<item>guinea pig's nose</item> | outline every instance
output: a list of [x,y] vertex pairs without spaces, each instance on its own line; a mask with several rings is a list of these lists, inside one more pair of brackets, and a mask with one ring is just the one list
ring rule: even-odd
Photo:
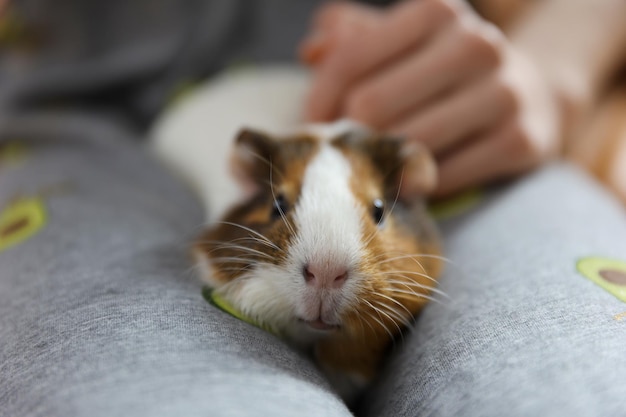
[[348,270],[344,267],[329,267],[323,268],[318,265],[312,264],[306,264],[303,269],[303,275],[306,283],[318,288],[327,287],[339,288],[343,286],[348,277]]

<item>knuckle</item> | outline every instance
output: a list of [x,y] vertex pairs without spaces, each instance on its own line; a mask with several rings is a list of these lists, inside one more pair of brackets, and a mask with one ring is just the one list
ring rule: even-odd
[[497,100],[505,111],[507,113],[519,113],[522,107],[522,99],[520,95],[516,89],[508,83],[501,79],[496,80],[496,88]]
[[540,149],[533,137],[521,123],[517,122],[512,127],[510,134],[505,136],[502,141],[503,151],[505,157],[510,160],[525,164],[525,165],[537,162],[541,159],[541,154]]
[[465,49],[473,58],[481,61],[490,67],[496,67],[501,65],[503,61],[503,49],[500,42],[493,36],[471,25],[463,25],[462,29],[460,29],[461,40]]
[[346,112],[348,116],[366,122],[376,110],[377,106],[380,101],[380,96],[376,90],[372,89],[361,89],[363,90],[358,90],[348,96],[346,103]]
[[458,6],[454,5],[451,1],[447,0],[426,0],[431,11],[434,16],[436,16],[437,20],[443,22],[449,22],[457,20],[460,18],[460,11]]

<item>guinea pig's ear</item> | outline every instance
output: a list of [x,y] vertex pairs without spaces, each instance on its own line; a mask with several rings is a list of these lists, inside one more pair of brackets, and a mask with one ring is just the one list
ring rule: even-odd
[[409,199],[416,195],[429,195],[434,191],[438,183],[438,169],[434,158],[431,153],[423,144],[416,142],[408,142],[403,140],[399,151],[404,173],[402,176],[400,187],[400,196],[405,199]]
[[237,135],[231,161],[231,165],[234,176],[243,186],[245,190],[251,193],[270,186],[271,171],[276,169],[275,164],[278,162],[274,160],[277,155],[277,142],[270,136],[262,132],[244,128]]
[[429,150],[423,145],[417,142],[409,142],[401,138],[393,137],[383,137],[374,139],[371,156],[375,164],[386,177],[386,186],[391,191],[397,193],[399,187],[399,198],[403,200],[408,201],[418,197],[427,195],[434,191],[437,184],[437,166]]

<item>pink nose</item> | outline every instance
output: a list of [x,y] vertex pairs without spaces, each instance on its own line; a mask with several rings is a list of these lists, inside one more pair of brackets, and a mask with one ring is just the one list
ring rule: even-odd
[[303,269],[303,275],[307,284],[320,288],[321,287],[328,287],[339,288],[343,286],[348,277],[348,270],[344,267],[321,267],[318,265],[306,265]]

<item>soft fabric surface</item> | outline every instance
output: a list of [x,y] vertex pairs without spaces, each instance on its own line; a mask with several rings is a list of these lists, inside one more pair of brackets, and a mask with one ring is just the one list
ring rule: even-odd
[[444,223],[447,253],[452,262],[439,285],[451,297],[428,305],[415,331],[398,350],[379,384],[368,397],[363,414],[369,416],[621,416],[626,408],[624,354],[626,343],[626,304],[576,270],[579,259],[595,257],[616,268],[610,259],[626,261],[626,216],[622,207],[586,175],[567,165],[556,165],[542,170],[491,196],[462,216]]
[[[345,416],[350,414],[309,360],[294,352],[274,336],[238,320],[209,305],[202,297],[200,283],[194,279],[187,251],[187,241],[202,225],[201,207],[188,191],[164,172],[119,130],[106,123],[68,115],[64,121],[25,117],[5,127],[0,143],[20,137],[21,155],[0,162],[0,211],[33,200],[44,214],[43,223],[33,234],[0,250],[0,416],[259,416]],[[4,231],[4,240],[27,225],[18,219]]]
[[[217,310],[202,299],[200,284],[193,278],[186,247],[189,239],[204,221],[201,208],[191,194],[134,144],[157,114],[191,84],[234,63],[291,59],[316,2],[287,0],[262,1],[222,0],[207,1],[151,0],[105,4],[99,0],[53,2],[38,0],[31,2],[11,2],[10,15],[27,30],[4,45],[0,63],[0,400],[1,417],[132,416],[350,416],[310,361],[293,351],[273,336]],[[626,304],[608,291],[623,289],[577,271],[579,258],[607,258],[626,262],[626,219],[621,207],[585,175],[566,165],[556,164],[479,201],[470,197],[468,212],[443,222],[448,257],[453,260],[440,284],[450,298],[430,305],[412,333],[400,344],[380,382],[363,398],[361,416],[617,416],[626,408],[624,361]],[[40,21],[45,21],[46,43],[36,43]]]
[[[20,137],[21,148],[0,164],[0,204],[3,212],[25,202],[37,209],[22,211],[39,216],[31,233],[20,235],[0,251],[0,416],[206,415],[221,416],[285,415],[342,416],[351,415],[310,362],[271,335],[219,311],[202,298],[200,285],[192,276],[185,243],[202,225],[201,207],[188,191],[163,171],[117,127],[74,115],[65,124],[28,116],[3,127],[3,150],[10,139]],[[566,165],[554,165],[464,208],[469,211],[443,222],[450,264],[440,286],[450,297],[429,305],[413,333],[400,343],[381,380],[366,396],[358,414],[368,416],[514,416],[537,415],[572,416],[618,415],[625,408],[623,354],[626,304],[577,270],[579,259],[625,259],[626,219],[621,207],[585,175]],[[28,223],[15,218],[3,234],[6,241]]]

